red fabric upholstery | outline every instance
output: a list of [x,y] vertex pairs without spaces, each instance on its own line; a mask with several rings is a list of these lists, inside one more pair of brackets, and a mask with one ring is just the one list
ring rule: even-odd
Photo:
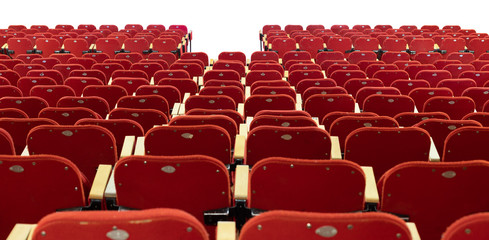
[[38,97],[4,97],[0,98],[0,108],[15,108],[19,109],[23,111],[31,118],[36,118],[41,110],[44,108],[48,107],[48,103],[43,99]]
[[489,160],[489,153],[485,144],[489,138],[489,128],[484,127],[470,126],[459,128],[453,131],[447,136],[445,141],[442,161],[461,161],[481,159],[482,160]]

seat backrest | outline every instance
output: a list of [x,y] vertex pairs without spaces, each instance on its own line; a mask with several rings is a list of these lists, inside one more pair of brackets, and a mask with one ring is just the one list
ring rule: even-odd
[[[443,155],[442,161],[458,161],[475,160],[479,159],[484,160],[489,160],[489,153],[486,148],[484,144],[489,138],[489,128],[486,127],[470,126],[459,128],[451,132],[446,138],[444,146]],[[464,121],[470,121],[469,119]]]
[[168,117],[162,112],[158,110],[152,109],[135,109],[118,107],[112,110],[108,115],[108,119],[127,119],[134,120],[142,126],[145,133],[156,125],[162,125],[168,123]]
[[353,131],[347,136],[345,146],[345,159],[355,162],[363,166],[372,166],[374,170],[374,174],[377,180],[389,169],[401,162],[414,161],[428,161],[428,154],[430,150],[430,137],[428,132],[420,128],[410,127],[403,128],[389,127],[380,128],[374,127],[360,128]]
[[27,114],[29,118],[36,118],[41,110],[47,107],[48,107],[48,103],[44,99],[37,97],[3,97],[1,98],[0,99],[0,108],[15,108],[19,109],[23,111]]
[[448,121],[449,117],[446,113],[440,112],[403,112],[405,113],[400,113],[393,117],[399,124],[399,126],[408,127],[410,127],[424,120],[429,119],[444,119]]
[[[119,212],[115,213],[108,211],[74,212],[60,212],[48,215],[40,220],[32,236],[32,240],[45,239],[58,239],[69,238],[75,240],[97,237],[116,236],[122,232],[138,239],[153,239],[163,235],[176,239],[181,238],[189,238],[199,240],[208,240],[209,237],[204,225],[193,216],[180,209],[152,209],[148,210]],[[138,222],[143,219],[148,220],[144,223]],[[87,224],[80,225],[80,221]],[[113,226],[117,226],[117,229],[112,229]],[[191,228],[191,232],[186,230]],[[155,226],[158,230],[154,231]],[[75,232],[72,228],[76,228]]]
[[337,111],[348,112],[354,112],[355,101],[353,97],[347,94],[329,94],[327,95],[317,94],[309,97],[304,104],[304,110],[309,113],[313,117],[318,117],[318,119],[322,119],[327,114],[331,112]]
[[[1,199],[0,211],[2,218],[2,224],[0,227],[0,237],[5,240],[8,234],[16,223],[36,223],[43,217],[58,210],[86,206],[85,192],[89,190],[84,186],[84,176],[72,162],[62,157],[51,155],[27,156],[11,156],[1,155],[0,160],[2,163],[0,169],[0,189],[5,196],[15,196]],[[37,204],[32,204],[33,200]]]
[[448,226],[444,233],[442,235],[442,240],[458,240],[467,239],[467,235],[471,237],[468,239],[481,239],[489,234],[486,227],[488,223],[489,217],[489,213],[474,213],[476,214],[471,214],[460,218]]
[[430,88],[416,88],[410,91],[408,95],[409,96],[415,101],[416,107],[419,111],[423,111],[423,108],[426,101],[433,97],[438,96],[446,96],[448,97],[453,96],[453,92],[450,89],[446,88],[437,88],[434,87]]
[[370,112],[374,112],[382,116],[386,116],[393,117],[398,114],[404,112],[414,112],[415,108],[415,104],[413,99],[408,96],[400,95],[388,95],[390,94],[381,95],[373,94],[368,97],[364,100],[363,111]]
[[[485,161],[470,161],[449,163],[439,162],[410,162],[397,165],[384,174],[378,184],[379,193],[381,201],[379,207],[381,211],[409,216],[409,221],[415,222],[421,239],[439,239],[449,224],[461,217],[476,212],[489,211],[489,194],[480,190],[480,182],[489,181],[489,164]],[[448,211],[449,206],[457,205],[459,206]],[[467,204],[458,204],[463,202]]]
[[[277,210],[264,213],[249,220],[243,227],[240,233],[240,239],[245,240],[261,240],[270,239],[274,237],[281,239],[312,239],[320,237],[335,239],[367,239],[369,240],[387,238],[408,240],[412,239],[406,223],[397,217],[383,213],[311,213],[291,211],[281,211]],[[312,226],[305,228],[302,226]]]
[[293,127],[317,127],[317,123],[310,117],[304,116],[286,116],[268,115],[264,115],[256,116],[255,116],[250,124],[250,130],[260,126],[270,126]]
[[475,103],[471,98],[467,97],[451,97],[437,96],[431,98],[426,101],[423,108],[423,112],[432,112],[439,111],[447,113],[450,117],[450,119],[459,120],[463,118],[466,115],[475,111]]
[[117,107],[125,108],[140,109],[154,109],[163,112],[169,118],[169,108],[168,103],[164,97],[157,95],[140,95],[138,96],[124,96],[119,99],[117,103]]
[[172,156],[191,155],[196,154],[209,156],[217,159],[225,164],[231,163],[231,140],[229,134],[224,128],[214,125],[191,125],[187,126],[167,126],[155,127],[147,132],[145,138],[145,154],[148,155]]
[[254,116],[258,111],[263,110],[295,110],[295,100],[287,95],[278,94],[273,96],[267,95],[253,95],[247,98],[245,102],[245,116]]
[[[365,177],[363,172],[359,165],[349,161],[339,160],[334,160],[314,161],[309,159],[299,158],[288,158],[276,156],[264,159],[254,165],[251,170],[249,178],[249,192],[254,194],[249,194],[248,205],[250,208],[263,210],[291,210],[313,212],[344,212],[359,211],[364,208]],[[287,199],[285,202],[278,199]]]
[[264,158],[276,156],[284,157],[310,159],[331,159],[331,141],[328,133],[324,130],[317,127],[293,127],[259,126],[249,132],[246,144],[245,162],[249,165],[253,165]]
[[33,87],[32,87],[30,91],[30,96],[40,97],[41,98],[47,101],[49,106],[52,107],[56,107],[59,100],[60,99],[67,96],[72,97],[76,96],[74,90],[70,87],[66,85],[38,85]]
[[42,125],[34,128],[30,131],[27,137],[27,145],[30,155],[49,154],[57,155],[68,159],[74,163],[80,169],[90,182],[94,179],[97,168],[99,164],[105,164],[114,165],[117,159],[117,153],[115,140],[111,132],[101,126],[68,126]]

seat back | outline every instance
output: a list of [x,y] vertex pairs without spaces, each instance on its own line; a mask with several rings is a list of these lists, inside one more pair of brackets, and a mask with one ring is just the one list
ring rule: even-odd
[[1,98],[0,99],[0,108],[14,108],[19,109],[23,111],[27,114],[29,118],[36,118],[41,110],[47,107],[48,107],[48,103],[43,99],[38,97],[3,97]]
[[1,155],[0,160],[2,163],[0,169],[0,189],[5,196],[16,196],[2,198],[0,206],[0,212],[2,216],[2,223],[0,227],[0,237],[5,240],[8,234],[16,223],[36,223],[47,214],[52,213],[58,210],[77,207],[82,207],[86,205],[85,193],[86,189],[83,184],[84,176],[72,162],[62,157],[50,155],[28,156],[11,156]]
[[[485,161],[471,161],[469,162],[438,163],[430,162],[410,162],[397,165],[384,174],[378,183],[378,187],[381,201],[379,209],[384,212],[399,214],[408,216],[410,221],[415,222],[421,239],[439,239],[449,224],[461,217],[476,212],[489,211],[489,193],[480,190],[480,182],[489,181],[489,164]],[[456,209],[449,207],[457,205]],[[447,208],[452,208],[448,212]],[[467,204],[460,204],[462,202]]]
[[327,95],[317,94],[309,97],[304,104],[304,110],[309,113],[313,117],[318,117],[318,119],[322,119],[327,114],[331,112],[337,111],[348,112],[354,112],[355,105],[355,101],[353,97],[347,94],[329,94]]
[[287,127],[265,126],[259,126],[249,132],[246,144],[245,162],[249,165],[253,165],[264,158],[277,156],[278,157],[300,158],[307,159],[331,159],[331,141],[328,133],[324,130],[317,127]]
[[445,141],[442,161],[458,161],[475,160],[479,159],[484,160],[489,160],[489,152],[485,146],[485,144],[489,138],[489,128],[476,126],[471,126],[463,127],[455,130],[448,134]]
[[74,163],[85,175],[90,182],[95,176],[96,170],[99,164],[105,164],[114,165],[117,158],[117,151],[114,137],[107,129],[97,126],[66,126],[42,125],[34,128],[30,131],[27,137],[27,145],[30,155],[49,154],[57,155],[68,159]]
[[263,110],[295,110],[295,100],[290,97],[291,96],[279,94],[274,96],[266,95],[253,95],[247,98],[245,102],[245,116],[254,116],[258,111]]
[[[299,159],[279,157],[277,156],[264,159],[254,165],[250,173],[249,180],[249,192],[254,194],[249,194],[248,205],[250,208],[263,210],[291,210],[311,212],[342,212],[361,211],[364,207],[365,176],[360,166],[352,162],[341,160],[315,161],[307,159]],[[287,199],[286,202],[279,199]]]
[[471,98],[467,97],[448,97],[439,96],[430,98],[426,101],[423,108],[423,112],[430,112],[439,111],[447,113],[450,117],[450,119],[459,120],[463,118],[467,114],[474,112],[475,108],[475,103]]
[[[386,238],[391,239],[399,239],[408,240],[412,239],[406,223],[394,216],[388,214],[382,213],[311,213],[288,211],[277,211],[264,213],[249,220],[243,227],[240,233],[240,239],[245,240],[263,240],[275,237],[286,240],[293,239],[312,239],[321,237],[335,239],[365,239],[369,240]],[[310,225],[312,229],[308,228],[303,228]],[[331,228],[331,232],[327,231]]]
[[347,136],[345,146],[345,159],[355,162],[363,166],[373,166],[375,176],[378,180],[386,171],[399,163],[410,161],[429,161],[428,154],[430,150],[430,137],[428,132],[420,128],[411,127],[403,128],[386,128],[369,127],[354,130]]

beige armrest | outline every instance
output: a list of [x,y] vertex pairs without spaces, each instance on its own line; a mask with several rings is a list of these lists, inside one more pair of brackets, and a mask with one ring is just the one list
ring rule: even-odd
[[198,80],[199,77],[197,76],[195,76],[191,79],[196,83],[200,82]]
[[245,89],[245,99],[246,99],[251,96],[251,87],[250,86],[246,86]]
[[135,148],[134,155],[140,156],[145,155],[145,149],[144,144],[145,140],[144,136],[140,136],[142,137],[137,137],[136,145]]
[[270,43],[268,46],[270,51],[272,48],[272,44]]
[[174,116],[180,115],[179,114],[179,110],[181,103],[175,103],[173,107],[171,115]]
[[8,49],[8,44],[6,43],[0,48],[4,49]]
[[330,136],[332,146],[331,147],[331,159],[336,160],[340,160],[342,159],[341,150],[340,146],[339,139],[337,136]]
[[362,168],[366,177],[365,199],[366,204],[367,203],[379,203],[379,196],[378,191],[376,185],[374,173],[372,167],[366,167],[362,166]]
[[114,176],[114,170],[112,170],[111,173],[110,177],[107,184],[104,195],[106,199],[107,198],[116,198],[116,190]]
[[185,111],[186,113],[185,108],[185,104],[183,103],[181,103],[179,108],[178,115],[185,115]]
[[298,43],[296,43],[296,49],[299,50],[300,50],[300,47]]
[[409,230],[410,231],[412,240],[419,240],[421,239],[416,226],[414,222],[408,222],[406,223]]
[[416,107],[415,105],[413,113],[414,112],[415,113],[419,113],[419,112]]
[[287,70],[285,70],[284,73],[284,78],[286,78],[287,79],[289,75],[289,71]]
[[239,135],[245,136],[246,137],[248,133],[248,128],[247,124],[243,124],[245,123],[241,124],[240,123],[239,130]]
[[326,49],[326,43],[323,43],[323,49]]
[[240,113],[242,116],[246,116],[243,114],[245,113],[244,108],[244,103],[239,103],[238,106],[237,110],[239,114]]
[[97,47],[96,46],[95,44],[91,44],[89,48],[89,50],[93,50]]
[[434,45],[434,49],[440,49],[439,45],[435,43]]
[[[246,84],[246,78],[245,77],[241,77],[241,81],[240,79],[241,84],[245,86]],[[249,69],[246,73],[247,75],[249,73]]]
[[112,80],[113,80],[111,76],[108,82],[108,85],[112,85]]
[[242,135],[237,135],[235,140],[234,153],[234,158],[237,159],[244,159],[245,154],[246,136]]
[[322,72],[324,78],[325,76],[326,78],[326,74],[327,75],[325,70],[320,71]]
[[177,47],[178,50],[181,50],[182,48],[182,43],[179,43]]
[[295,110],[302,110],[302,104],[300,103],[296,103],[295,106]]
[[188,98],[190,97],[190,93],[186,92],[184,95],[184,97],[182,103],[185,103]]
[[[312,120],[316,122],[317,125],[321,124],[320,123],[318,117],[312,117]],[[328,131],[327,129],[326,131]]]
[[134,150],[136,138],[136,136],[125,136],[123,146],[121,152],[120,158],[123,158],[132,155]]
[[235,174],[236,176],[235,181],[235,185],[234,196],[236,200],[247,200],[248,196],[248,191],[249,177],[248,179],[249,173],[249,166],[247,165],[238,165],[237,167],[236,165],[236,170]]
[[279,63],[281,66],[283,62],[282,58],[279,58]]
[[98,167],[89,195],[89,199],[103,200],[106,187],[111,173],[112,167],[111,165],[101,164]]
[[440,162],[440,157],[433,140],[430,136],[430,145],[429,160],[432,162]]
[[359,104],[357,103],[355,103],[354,110],[355,113],[361,113],[361,111],[359,107]]
[[251,61],[250,59],[246,59],[246,64],[248,67]]
[[31,232],[36,226],[36,224],[25,224],[17,223],[14,227],[10,233],[7,238],[7,240],[26,240]]
[[219,221],[217,225],[217,231],[216,236],[217,234],[216,240],[236,240],[236,226],[235,222],[229,221]]
[[197,80],[198,87],[199,86],[204,86],[204,83],[203,76],[199,76]]
[[22,150],[21,156],[29,156],[30,155],[29,152],[27,144],[26,146],[23,151]]
[[297,93],[296,96],[296,103],[298,103],[302,105],[302,97],[300,93]]

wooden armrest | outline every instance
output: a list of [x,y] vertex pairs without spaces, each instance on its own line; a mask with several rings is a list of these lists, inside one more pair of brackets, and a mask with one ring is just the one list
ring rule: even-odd
[[361,111],[359,107],[359,104],[357,103],[355,103],[354,112],[357,113],[361,113]]
[[342,158],[340,145],[338,136],[330,136],[332,146],[331,147],[331,159],[336,160],[341,160]]
[[300,50],[300,47],[298,43],[296,43],[296,50]]
[[[318,117],[312,117],[312,120],[316,122],[317,125],[321,124],[319,122],[319,121]],[[326,131],[328,131],[327,129]]]
[[8,49],[8,44],[6,43],[0,48],[4,49]]
[[149,49],[153,49],[153,43],[150,43]]
[[[242,85],[246,85],[246,78],[244,77],[242,77],[240,81]],[[249,73],[249,69],[246,73],[247,75]]]
[[185,104],[183,103],[181,103],[180,106],[178,113],[178,115],[185,115],[185,111],[186,113],[185,108]]
[[302,105],[303,104],[299,103],[296,102],[295,106],[295,110],[302,110]]
[[439,45],[435,43],[434,45],[434,49],[440,49]]
[[302,105],[302,97],[300,93],[297,93],[296,96],[296,103],[298,103]]
[[249,166],[247,165],[239,165],[237,166],[236,166],[234,192],[234,196],[236,200],[247,200],[248,198],[248,191],[249,177],[248,179],[249,173]]
[[217,227],[216,240],[236,240],[236,226],[235,222],[229,221],[220,221],[217,223]]
[[136,155],[140,156],[145,155],[145,149],[144,144],[145,140],[144,136],[140,136],[142,137],[137,137],[137,139],[135,147],[134,155]]
[[177,47],[178,50],[181,50],[182,48],[182,43],[179,43]]
[[238,106],[237,110],[239,114],[240,113],[242,116],[246,116],[243,114],[245,113],[244,108],[244,103],[239,103]]
[[239,135],[245,136],[245,139],[248,133],[248,128],[247,124],[242,123],[241,125],[240,123],[239,130]]
[[269,44],[268,45],[270,51],[272,48],[272,44],[271,43]]
[[174,116],[180,115],[179,114],[179,110],[181,103],[175,103],[173,107],[171,115]]
[[209,64],[211,66],[214,64],[215,60],[214,59],[210,59]]
[[326,49],[326,43],[323,43],[323,49]]
[[322,72],[324,78],[325,76],[326,78],[326,74],[327,75],[325,70],[320,71]]
[[246,64],[248,67],[251,61],[250,59],[246,59]]
[[440,162],[440,157],[433,140],[430,136],[430,145],[429,160],[432,162]]
[[372,167],[367,167],[361,166],[362,170],[363,170],[366,177],[365,196],[365,202],[368,203],[379,203],[379,196],[378,191],[376,185],[374,173]]
[[28,239],[29,236],[32,231],[36,226],[36,224],[25,224],[17,223],[12,230],[9,235],[8,234],[7,240],[24,240]]
[[91,44],[89,48],[89,50],[92,50],[96,48],[96,45],[95,44]]
[[286,70],[284,72],[284,78],[288,78],[289,76],[289,72],[290,71]]
[[123,158],[132,155],[134,150],[136,138],[136,136],[125,136],[123,146],[121,152],[120,158]]
[[416,226],[414,222],[408,222],[406,223],[409,230],[411,234],[411,239],[414,240],[419,240],[421,239]]
[[112,80],[113,80],[111,76],[110,78],[107,85],[112,85]]
[[[311,58],[311,61],[314,63],[316,63],[316,60],[313,58]],[[323,74],[325,72],[323,69]],[[326,75],[325,73],[324,75]],[[325,44],[324,45],[325,47]]]
[[105,198],[116,198],[116,190],[114,176],[114,169],[112,169],[107,185],[104,194]]
[[281,66],[283,62],[282,58],[279,58],[278,64],[279,63]]
[[154,86],[155,84],[154,77],[151,77],[150,81],[150,85]]
[[237,159],[244,159],[245,154],[246,136],[242,135],[237,135],[235,140],[234,153],[234,158]]
[[[63,45],[62,43],[61,49],[65,49],[64,43]],[[123,44],[123,46],[124,46],[124,45]]]
[[111,173],[112,167],[111,165],[101,164],[98,167],[89,195],[89,199],[103,200],[106,187]]
[[246,99],[251,96],[251,87],[250,86],[246,86],[245,89],[245,99]]
[[188,92],[187,91],[184,95],[184,97],[182,103],[185,103],[190,96],[190,93]]
[[23,151],[22,150],[21,156],[29,156],[30,155],[29,152],[27,144],[26,146]]

